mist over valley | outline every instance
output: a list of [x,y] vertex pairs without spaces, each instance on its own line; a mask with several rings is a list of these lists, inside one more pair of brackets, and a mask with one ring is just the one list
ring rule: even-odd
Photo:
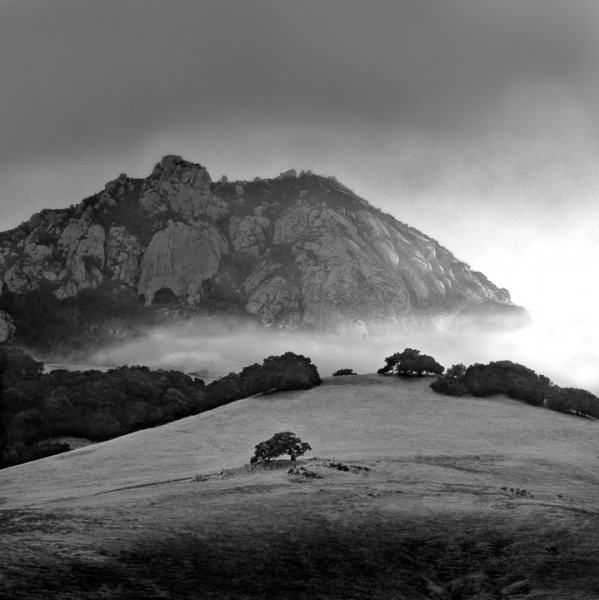
[[322,376],[329,376],[338,369],[351,368],[358,373],[374,373],[382,366],[384,358],[407,347],[416,348],[434,356],[447,368],[456,363],[471,364],[502,360],[509,360],[523,364],[547,376],[559,385],[584,388],[598,395],[599,389],[595,358],[597,350],[588,339],[588,331],[578,331],[533,321],[524,327],[499,329],[435,327],[417,331],[399,333],[394,336],[367,336],[265,329],[253,322],[237,322],[233,328],[225,319],[193,320],[153,329],[145,333],[138,339],[111,347],[98,349],[86,356],[88,367],[114,367],[122,365],[147,365],[153,368],[179,369],[210,380],[262,360],[266,356],[277,355],[290,351],[310,357],[317,366]]

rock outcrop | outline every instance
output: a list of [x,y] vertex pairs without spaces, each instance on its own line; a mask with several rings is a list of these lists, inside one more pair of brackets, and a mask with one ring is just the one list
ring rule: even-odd
[[56,295],[60,299],[76,295],[79,290],[87,288],[95,288],[102,282],[105,259],[104,246],[106,235],[104,228],[100,225],[91,223],[88,218],[81,218],[68,224],[63,231],[57,243],[58,248],[66,259],[65,269],[59,275],[60,280],[67,279],[66,283],[58,289]]
[[146,304],[151,304],[156,292],[161,289],[169,289],[176,297],[199,294],[204,281],[212,277],[217,273],[221,256],[228,252],[228,244],[212,224],[199,221],[192,221],[188,223],[169,221],[167,227],[154,235],[142,258],[138,293],[144,296]]
[[[257,178],[250,182],[229,182],[225,177],[213,184],[206,168],[174,156],[165,156],[145,180],[133,179],[124,174],[106,184],[105,189],[69,209],[41,211],[15,230],[0,234],[0,278],[11,293],[26,294],[42,287],[61,299],[77,296],[84,289],[97,289],[107,282],[140,297],[145,305],[168,300],[200,311],[210,282],[210,301],[221,310],[233,301],[268,327],[303,328],[360,334],[403,330],[439,319],[488,311],[496,315],[506,308],[514,308],[508,291],[491,283],[482,273],[475,272],[431,238],[376,209],[334,179],[292,169],[271,180]],[[12,335],[5,324],[2,335]]]
[[196,218],[203,217],[215,221],[224,217],[229,213],[229,208],[226,202],[210,192],[211,179],[207,172],[206,168],[189,163],[176,156],[166,156],[154,169],[151,176],[145,182],[141,193],[140,204],[149,214],[170,210],[185,218]]
[[0,311],[0,343],[4,342],[8,342],[12,341],[16,333],[16,328],[13,320],[11,316],[7,313],[3,311]]
[[110,227],[106,240],[106,266],[111,278],[130,286],[137,286],[139,279],[141,258],[143,254],[143,249],[137,237],[127,231],[125,227],[121,225],[114,225]]
[[238,252],[244,252],[257,257],[265,251],[268,230],[271,222],[268,218],[260,216],[248,216],[242,217],[234,216],[229,220],[228,233],[234,250]]

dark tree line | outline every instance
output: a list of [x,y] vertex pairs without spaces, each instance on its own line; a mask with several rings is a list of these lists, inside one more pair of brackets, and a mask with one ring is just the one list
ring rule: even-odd
[[438,377],[431,384],[431,388],[438,393],[454,396],[472,395],[476,397],[486,397],[501,394],[534,406],[544,406],[552,410],[594,418],[599,418],[599,398],[585,390],[574,388],[561,388],[553,383],[545,375],[539,375],[533,370],[522,365],[505,360],[492,362],[486,365],[477,363],[467,368],[462,364],[453,365],[445,374]]
[[317,369],[308,358],[290,353],[265,359],[262,365],[255,364],[244,368],[240,374],[231,374],[206,386],[203,381],[177,371],[151,370],[147,367],[135,366],[120,367],[106,372],[57,370],[43,374],[44,365],[18,349],[0,348],[0,367],[3,371],[3,392],[0,398],[0,468],[68,450],[69,446],[51,441],[60,436],[72,436],[97,442],[199,413],[254,394],[275,390],[305,389],[321,383]]
[[207,385],[207,392],[214,397],[230,401],[275,390],[307,389],[323,383],[316,367],[309,358],[289,352],[281,356],[272,356],[265,359],[261,365],[257,363],[246,367],[238,374],[232,373]]
[[599,419],[599,398],[586,390],[575,388],[560,388],[546,377],[523,365],[506,360],[492,362],[485,364],[476,363],[468,367],[462,364],[457,364],[446,370],[430,356],[421,354],[419,350],[409,348],[385,358],[385,365],[377,372],[383,375],[394,374],[400,376],[421,376],[425,374],[433,374],[438,375],[431,384],[431,388],[438,393],[451,396],[463,396],[488,397],[501,394],[534,406],[542,406],[561,412]]

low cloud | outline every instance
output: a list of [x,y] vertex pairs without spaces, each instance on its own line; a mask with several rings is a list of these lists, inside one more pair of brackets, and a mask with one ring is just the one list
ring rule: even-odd
[[350,368],[359,373],[372,373],[384,365],[384,357],[410,347],[433,356],[447,368],[456,363],[472,364],[500,360],[509,360],[523,364],[547,376],[560,386],[582,387],[599,394],[599,343],[590,336],[584,323],[572,320],[567,324],[533,322],[527,327],[509,331],[439,328],[422,330],[385,337],[354,337],[293,331],[265,330],[253,324],[210,319],[198,320],[152,329],[140,338],[115,348],[97,350],[86,362],[99,366],[112,366],[142,364],[155,368],[178,369],[197,374],[207,380],[240,370],[244,366],[261,361],[268,356],[281,354],[290,351],[310,357],[322,376],[329,376],[337,369]]

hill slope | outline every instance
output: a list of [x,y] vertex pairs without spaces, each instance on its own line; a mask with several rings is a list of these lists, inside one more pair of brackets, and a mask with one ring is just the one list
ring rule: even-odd
[[[96,598],[157,597],[166,598],[219,597],[254,598],[483,598],[516,597],[525,591],[535,598],[596,598],[599,590],[599,507],[597,499],[597,422],[559,414],[506,399],[447,398],[431,393],[426,382],[367,376],[330,378],[318,389],[252,398],[198,416],[1,472],[2,563],[9,576],[0,581],[0,592],[21,593],[10,597],[51,597],[52,585],[58,585],[65,597]],[[301,462],[323,478],[306,480],[286,475],[288,467],[251,471],[244,467],[256,443],[287,429],[311,444],[318,459]],[[350,471],[340,471],[323,458],[344,462]]]
[[11,314],[20,334],[42,344],[54,345],[84,329],[119,335],[153,318],[184,317],[204,312],[247,315],[270,327],[294,328],[303,327],[334,332],[383,333],[405,329],[462,313],[469,319],[482,315],[498,318],[522,314],[512,305],[508,291],[497,287],[482,273],[475,272],[431,238],[371,206],[333,178],[292,171],[274,179],[245,182],[212,182],[206,168],[174,156],[165,156],[146,179],[119,178],[106,184],[105,190],[67,209],[44,210],[16,229],[0,234],[0,278],[4,283],[0,304],[1,330],[4,339],[12,335]]

